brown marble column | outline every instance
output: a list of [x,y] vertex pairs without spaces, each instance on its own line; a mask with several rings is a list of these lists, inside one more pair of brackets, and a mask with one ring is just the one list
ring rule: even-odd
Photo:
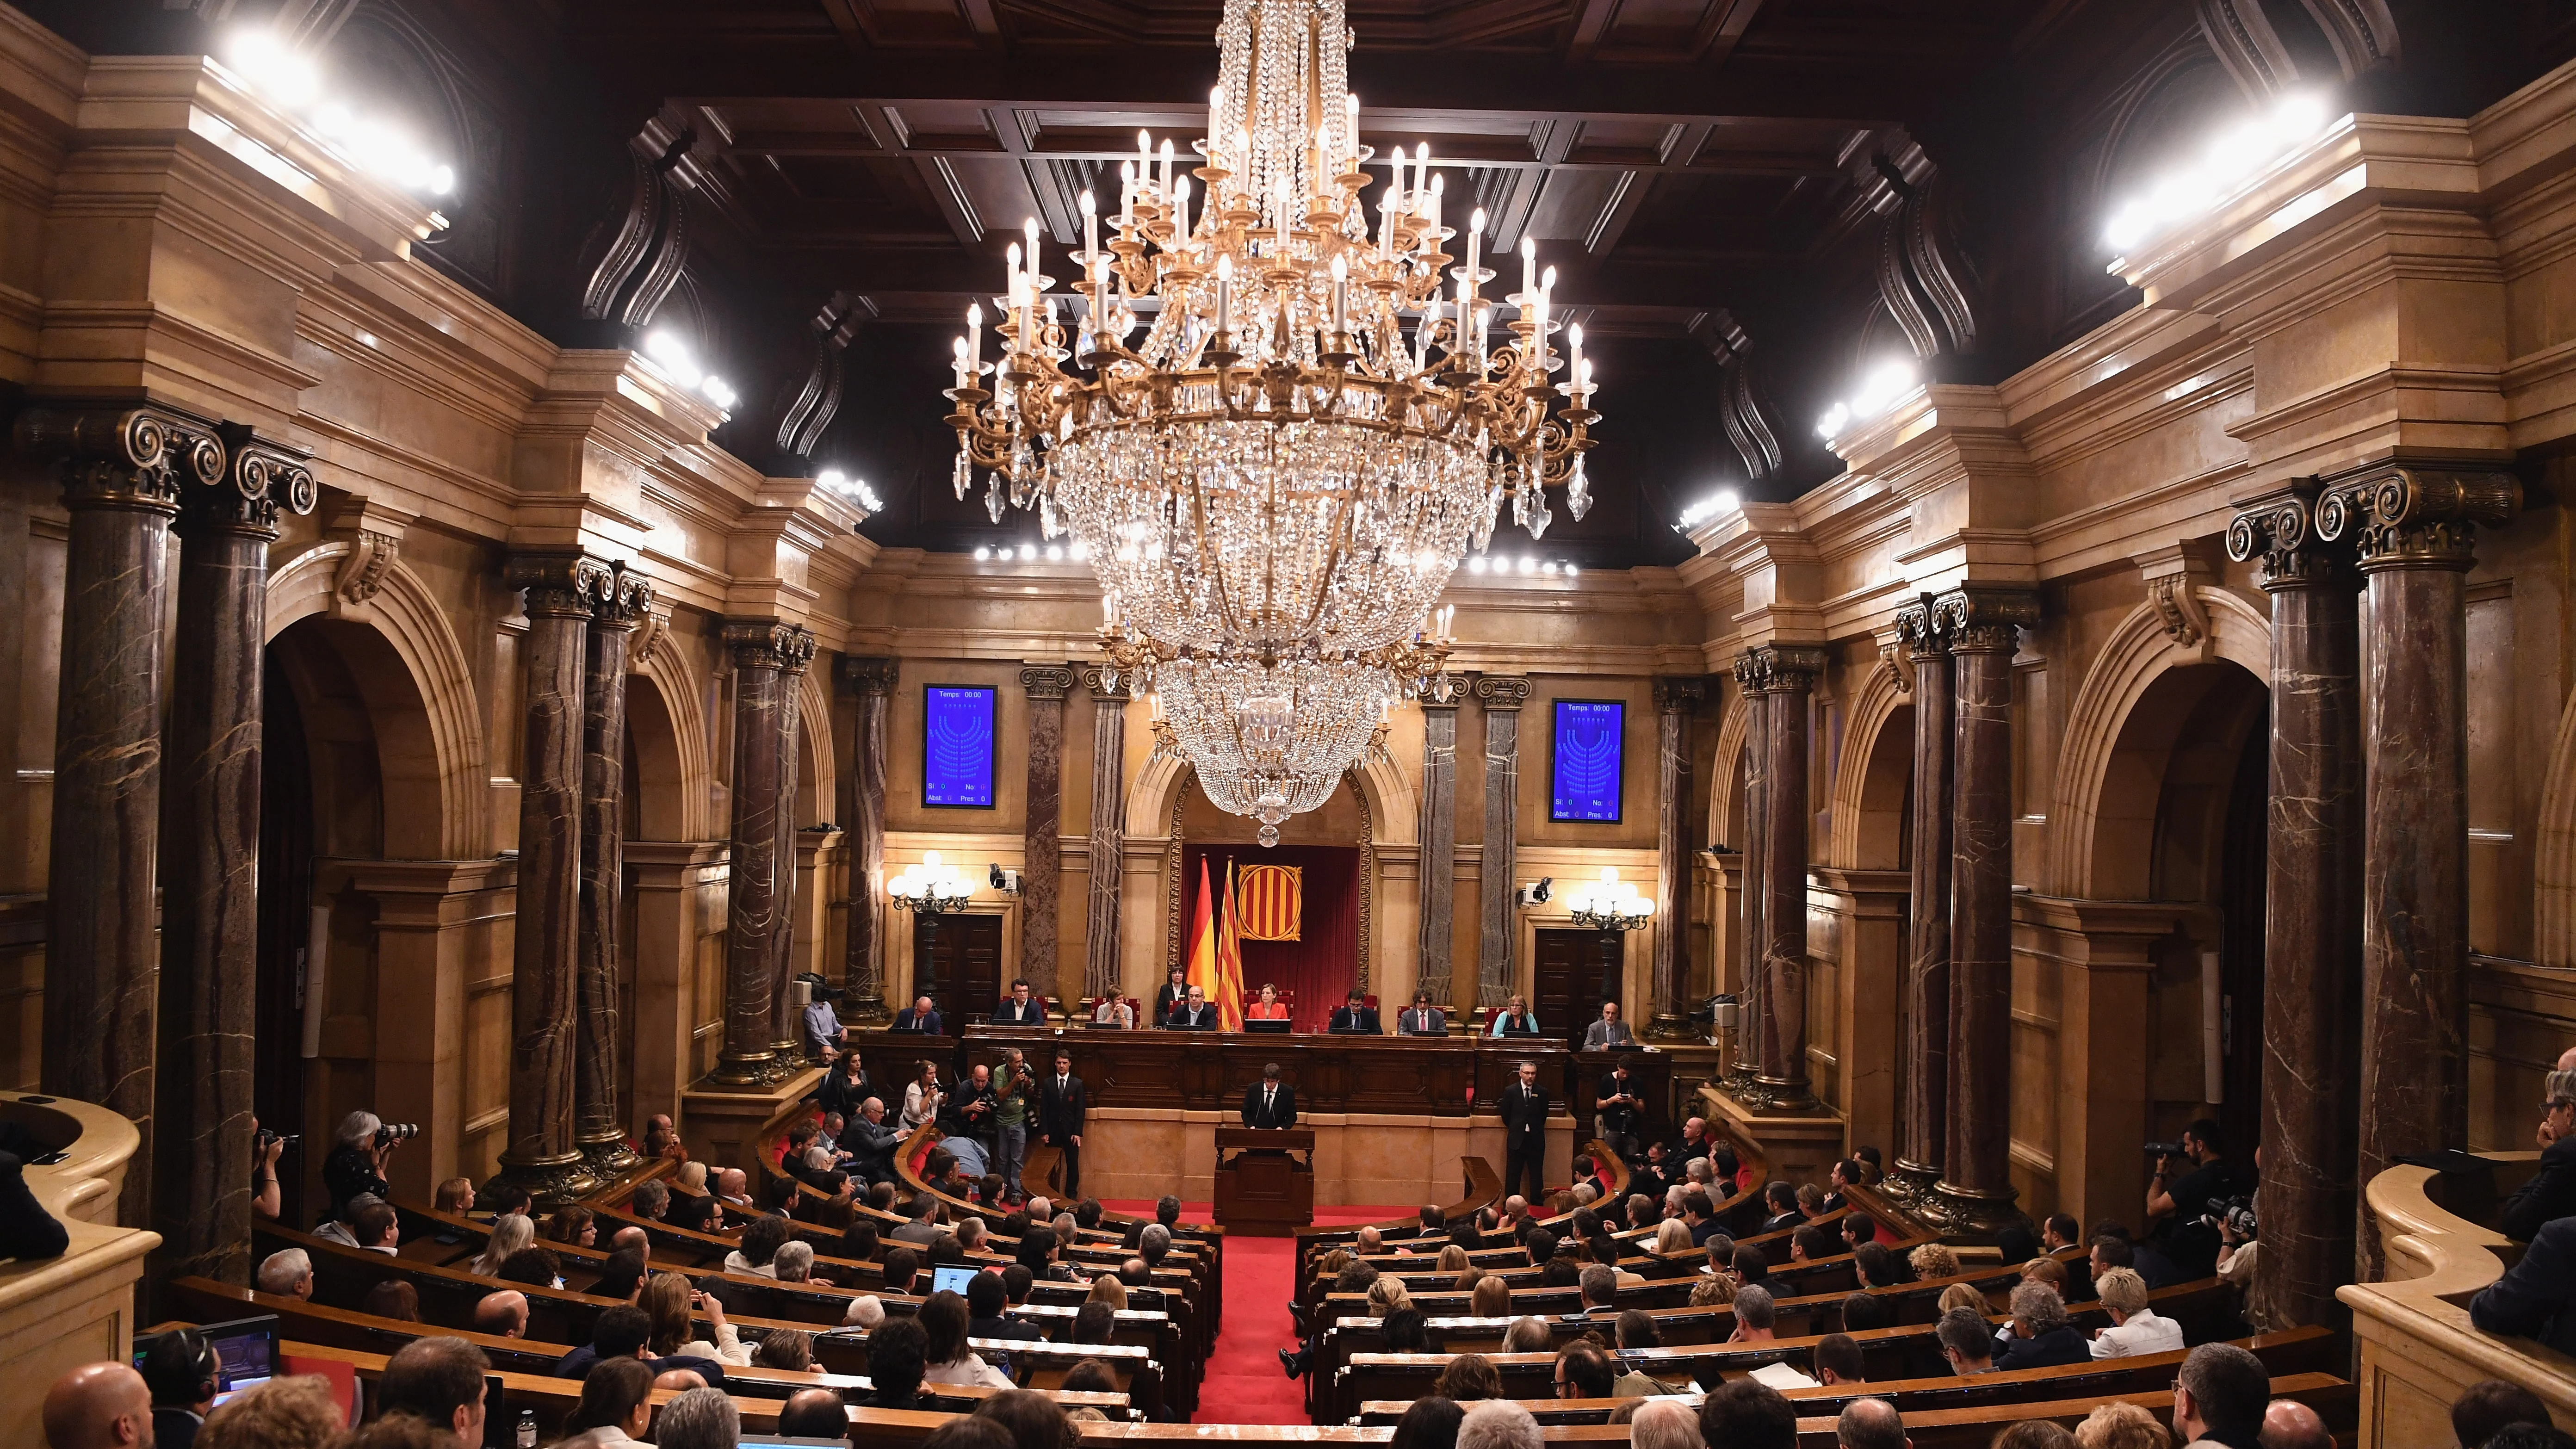
[[1767,830],[1768,719],[1767,675],[1750,654],[1738,656],[1731,669],[1746,706],[1746,724],[1742,747],[1744,775],[1743,839],[1738,844],[1741,855],[1741,927],[1738,1023],[1729,1070],[1729,1091],[1747,1097],[1753,1090],[1754,1063],[1758,1060],[1763,989],[1763,963],[1767,946],[1767,894],[1764,888]]
[[[1508,997],[1517,982],[1516,951],[1518,926],[1512,905],[1517,883],[1518,769],[1518,723],[1531,689],[1528,678],[1487,675],[1475,679],[1473,693],[1483,707],[1484,790],[1480,880],[1479,1000]],[[1390,1012],[1402,1009],[1405,1003],[1387,1003]]]
[[625,1036],[620,1007],[625,815],[626,694],[630,645],[654,598],[651,581],[619,564],[595,601],[586,637],[583,689],[581,836],[576,974],[574,1144],[603,1181],[633,1166],[619,1092]]
[[777,804],[770,816],[775,839],[776,905],[769,941],[768,989],[770,994],[771,1079],[782,1081],[804,1067],[793,1000],[795,903],[800,877],[799,796],[803,760],[800,694],[815,648],[813,634],[799,626],[799,647],[782,654],[775,722],[779,735]]
[[1807,786],[1808,706],[1815,679],[1826,663],[1822,650],[1774,645],[1747,651],[1735,664],[1739,681],[1750,680],[1764,698],[1763,777],[1760,872],[1747,878],[1762,898],[1761,946],[1754,1008],[1748,1019],[1753,1041],[1754,1074],[1738,1095],[1767,1109],[1798,1109],[1813,1104],[1805,1060],[1808,826]]
[[160,842],[163,906],[152,1168],[153,1228],[164,1236],[155,1271],[249,1284],[252,1117],[267,548],[278,536],[278,511],[312,512],[317,487],[301,453],[254,441],[247,430],[227,429],[227,476],[212,485],[184,486],[176,531],[182,540],[172,656],[173,695]]
[[539,1199],[559,1201],[591,1190],[598,1182],[573,1141],[573,1106],[576,1041],[586,650],[590,615],[613,585],[610,566],[580,553],[515,555],[508,563],[508,583],[526,591],[527,632],[522,642],[524,733],[512,1003],[513,1033],[507,1145],[501,1155],[500,1179],[526,1188]]
[[2284,1328],[2345,1319],[2334,1290],[2352,1279],[2355,1257],[2363,976],[2361,965],[2361,778],[2357,587],[2350,549],[2315,537],[2313,486],[2300,486],[2263,500],[2233,520],[2226,539],[2231,558],[2261,560],[2260,582],[2271,600],[2269,782],[2263,972],[2262,1172],[2257,1205],[2263,1244],[2245,1314],[2257,1327]]
[[1658,715],[1658,850],[1651,1017],[1637,1024],[1643,1035],[1671,1041],[1687,1035],[1690,1003],[1684,999],[1689,979],[1689,909],[1691,897],[1690,753],[1692,721],[1707,693],[1706,678],[1698,675],[1656,678],[1653,693]]
[[[1456,738],[1459,695],[1454,682],[1443,679],[1420,700],[1424,721],[1425,754],[1422,798],[1417,985],[1437,1003],[1451,1004],[1453,990],[1456,821]],[[1506,1003],[1511,987],[1479,982],[1478,1004],[1498,1010]]]
[[152,1211],[154,988],[159,946],[154,894],[161,774],[161,669],[169,526],[183,488],[212,485],[223,475],[223,452],[209,425],[169,410],[139,406],[88,411],[40,409],[21,414],[13,431],[18,452],[60,460],[69,523],[51,813],[41,1087],[47,1093],[105,1105],[138,1123],[144,1138],[128,1172],[117,1220],[141,1225]]
[[898,679],[898,661],[883,657],[852,657],[842,660],[842,685],[857,697],[854,774],[854,806],[851,836],[850,887],[844,984],[849,1008],[839,1014],[847,1025],[883,1025],[890,1019],[886,1008],[882,964],[886,902],[884,861],[888,772],[890,694]]
[[[2520,510],[2520,484],[2508,473],[2441,473],[2389,467],[2328,488],[2317,508],[2318,531],[2326,540],[2354,539],[2365,584],[2358,628],[2367,641],[2363,677],[2362,1041],[2357,1182],[2365,1184],[2399,1156],[2466,1146],[2467,1060],[2463,983],[2467,946],[2465,575],[2474,560],[2474,528],[2507,522]],[[2361,1278],[2381,1277],[2376,1232],[2365,1222],[2358,1231]]]
[[1029,665],[1019,672],[1028,700],[1029,732],[1026,764],[1026,796],[1021,893],[1021,951],[1019,975],[1029,980],[1033,993],[1050,996],[1058,991],[1061,870],[1061,783],[1065,697],[1075,684],[1075,670],[1065,665]]
[[1932,595],[1897,614],[1898,631],[1911,657],[1914,742],[1913,748],[1909,957],[1905,980],[1906,1017],[1903,1135],[1889,1185],[1915,1198],[1924,1195],[1939,1181],[1945,1159],[1948,1095],[1950,904],[1953,841],[1952,756],[1955,726],[1948,638]]
[[2020,629],[2038,622],[2037,600],[2027,592],[1971,587],[1942,594],[1936,607],[1951,649],[1954,710],[1953,862],[1951,883],[1948,1132],[1936,1201],[1942,1213],[1973,1231],[1988,1231],[2016,1217],[2009,1159],[2011,1087],[2011,664]]
[[1130,694],[1129,682],[1120,672],[1100,665],[1087,665],[1080,672],[1093,704],[1092,788],[1089,819],[1084,994],[1096,997],[1119,993],[1120,909],[1123,871],[1124,725]]
[[773,1024],[775,1000],[770,981],[773,937],[782,915],[781,872],[794,870],[793,859],[780,859],[777,823],[783,770],[778,712],[791,706],[781,686],[788,659],[801,653],[809,661],[813,645],[811,633],[797,626],[769,621],[734,621],[723,628],[735,669],[731,855],[728,883],[724,1040],[711,1080],[723,1086],[757,1086],[769,1081],[775,1059]]

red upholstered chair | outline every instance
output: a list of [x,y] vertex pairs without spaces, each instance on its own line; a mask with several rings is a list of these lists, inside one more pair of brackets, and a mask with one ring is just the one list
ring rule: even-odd
[[1369,994],[1364,997],[1364,1005],[1371,1010],[1376,1010],[1379,1005],[1379,998],[1374,994]]

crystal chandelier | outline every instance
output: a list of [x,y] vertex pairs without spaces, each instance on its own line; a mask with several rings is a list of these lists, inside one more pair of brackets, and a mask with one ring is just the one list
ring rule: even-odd
[[1343,61],[1351,43],[1342,0],[1228,0],[1219,32],[1221,73],[1197,167],[1179,175],[1169,140],[1125,164],[1109,241],[1086,193],[1076,325],[1068,326],[1041,270],[1036,221],[1010,250],[998,324],[1000,362],[985,364],[980,307],[957,345],[950,422],[960,440],[953,480],[961,499],[984,468],[988,507],[997,522],[1005,505],[1036,508],[1046,536],[1072,531],[1101,581],[1117,631],[1174,649],[1317,660],[1399,644],[1413,636],[1468,549],[1488,540],[1502,500],[1535,536],[1552,517],[1546,489],[1560,485],[1578,519],[1590,505],[1583,465],[1593,388],[1577,327],[1561,360],[1550,346],[1553,268],[1542,273],[1526,240],[1509,315],[1488,296],[1483,212],[1472,217],[1456,268],[1428,155],[1396,153],[1372,223],[1358,195],[1368,183]]

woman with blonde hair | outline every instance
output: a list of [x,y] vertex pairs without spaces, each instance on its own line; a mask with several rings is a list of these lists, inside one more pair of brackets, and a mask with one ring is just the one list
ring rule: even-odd
[[1740,1285],[1735,1282],[1731,1274],[1702,1275],[1694,1284],[1689,1297],[1688,1306],[1696,1308],[1731,1304]]
[[536,1223],[526,1215],[513,1213],[495,1219],[485,1250],[467,1264],[466,1271],[478,1277],[497,1277],[500,1266],[513,1255],[531,1246],[536,1238]]
[[[749,1366],[753,1355],[726,1320],[721,1302],[710,1295],[695,1292],[687,1278],[677,1273],[658,1273],[647,1282],[638,1301],[650,1323],[648,1346],[650,1357],[696,1357],[723,1365]],[[714,1335],[712,1341],[693,1338],[693,1313],[704,1312]]]
[[1471,1291],[1469,1312],[1471,1316],[1485,1318],[1509,1317],[1511,1311],[1510,1282],[1497,1275],[1488,1275],[1479,1281]]
[[707,1189],[707,1168],[703,1162],[692,1160],[681,1164],[674,1177],[679,1186],[694,1193],[703,1194]]
[[1908,1256],[1909,1265],[1913,1268],[1919,1282],[1958,1276],[1962,1270],[1955,1254],[1948,1246],[1938,1243],[1928,1243],[1914,1249]]
[[1657,1226],[1654,1251],[1659,1254],[1686,1253],[1694,1247],[1688,1225],[1680,1218],[1666,1218]]
[[1467,1251],[1462,1245],[1452,1242],[1442,1247],[1435,1261],[1435,1270],[1446,1273],[1457,1273],[1467,1269],[1470,1261]]
[[1944,1288],[1938,1300],[1939,1310],[1944,1313],[1961,1308],[1969,1309],[1983,1315],[1990,1311],[1990,1305],[1984,1294],[1970,1284],[1954,1283]]
[[1367,1295],[1372,1317],[1383,1318],[1387,1313],[1412,1306],[1408,1291],[1400,1277],[1392,1273],[1381,1275],[1370,1284]]
[[1115,1311],[1124,1311],[1130,1306],[1125,1284],[1113,1274],[1105,1272],[1092,1280],[1085,1302],[1103,1302]]
[[2149,1411],[2129,1401],[2115,1400],[2098,1405],[2073,1431],[2079,1449],[2172,1449],[2173,1442],[2166,1429]]

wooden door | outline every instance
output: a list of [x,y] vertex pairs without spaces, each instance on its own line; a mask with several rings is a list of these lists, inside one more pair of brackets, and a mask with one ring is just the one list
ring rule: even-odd
[[1622,976],[1624,939],[1591,929],[1540,929],[1537,934],[1531,1003],[1543,1034],[1579,1048],[1586,1028],[1599,1016],[1601,1002],[1618,994]]
[[931,995],[950,1033],[955,1035],[968,1022],[989,1016],[1000,996],[1001,916],[989,914],[941,915],[934,921],[914,918],[915,973],[916,993]]

